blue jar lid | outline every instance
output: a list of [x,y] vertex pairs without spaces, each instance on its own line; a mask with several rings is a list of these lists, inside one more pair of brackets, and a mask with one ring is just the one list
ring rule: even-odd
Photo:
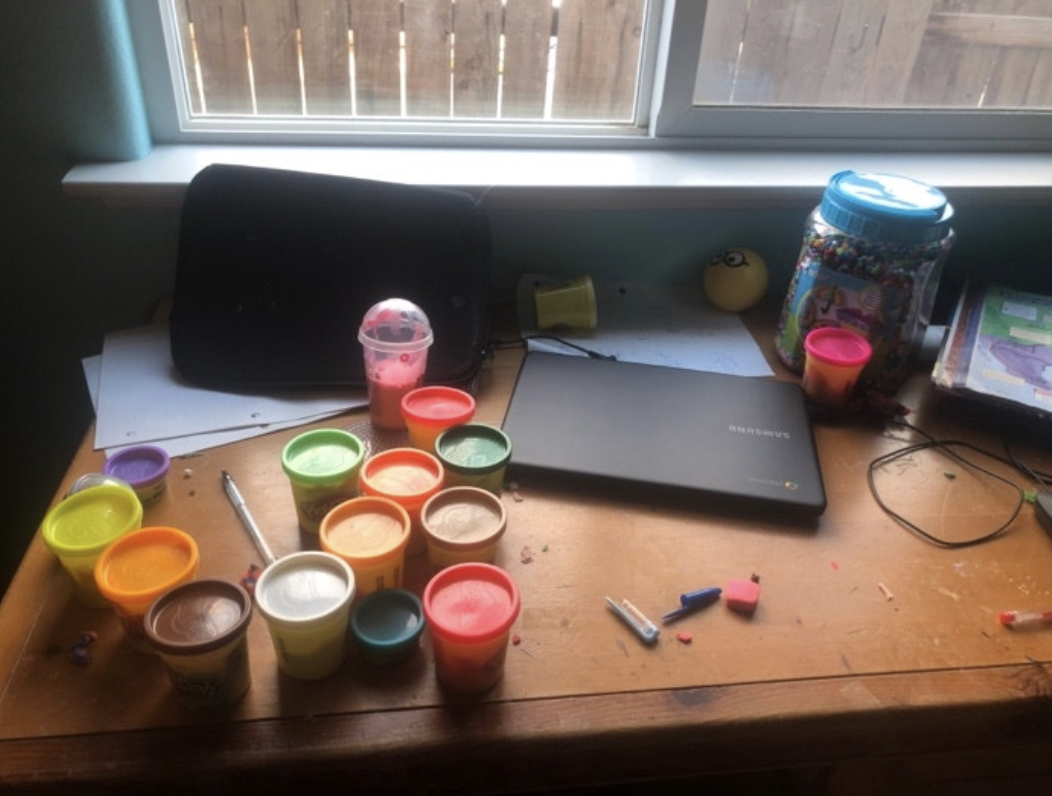
[[887,174],[844,171],[836,174],[830,179],[821,201],[820,212],[826,222],[854,236],[870,240],[898,243],[929,243],[942,239],[949,231],[954,211],[942,191],[911,178]]

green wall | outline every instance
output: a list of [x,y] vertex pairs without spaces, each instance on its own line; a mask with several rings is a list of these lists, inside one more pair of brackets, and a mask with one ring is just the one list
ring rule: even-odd
[[[3,185],[0,309],[0,365],[3,375],[0,429],[5,443],[2,476],[3,533],[0,537],[0,589],[34,532],[93,416],[81,369],[81,358],[99,353],[105,332],[147,322],[157,302],[170,293],[173,284],[179,208],[108,208],[94,201],[63,196],[60,179],[76,159],[68,140],[76,130],[71,110],[83,105],[83,93],[104,95],[88,51],[60,46],[64,36],[75,32],[88,4],[78,0],[0,3],[0,91],[5,111],[0,116],[0,173]],[[772,291],[784,292],[795,258],[802,223],[810,207],[708,210],[639,208],[579,210],[503,209],[493,211],[494,283],[498,296],[511,297],[518,274],[527,271],[570,275],[587,272],[600,279],[696,279],[704,256],[723,245],[751,245],[766,256],[772,268]],[[1010,205],[993,208],[958,206],[958,243],[943,284],[941,305],[946,308],[965,277],[987,275],[1025,287],[1049,289],[1047,253],[1052,250],[1052,226],[1048,207],[1014,207]],[[109,121],[86,118],[85,124],[105,124]]]

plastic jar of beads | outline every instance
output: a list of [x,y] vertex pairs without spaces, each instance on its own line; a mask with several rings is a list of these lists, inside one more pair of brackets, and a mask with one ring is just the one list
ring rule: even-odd
[[940,190],[913,179],[894,175],[843,171],[831,177],[818,207],[808,217],[800,256],[776,327],[775,346],[780,359],[792,370],[802,373],[805,355],[804,341],[810,330],[828,326],[846,328],[863,335],[872,345],[873,355],[858,381],[854,402],[878,406],[891,399],[905,380],[928,325],[941,273],[956,236],[952,228],[953,208]]

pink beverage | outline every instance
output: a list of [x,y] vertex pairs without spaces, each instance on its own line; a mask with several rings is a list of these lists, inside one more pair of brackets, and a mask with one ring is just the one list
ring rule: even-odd
[[426,314],[414,304],[404,299],[392,298],[377,303],[365,314],[359,332],[359,340],[363,347],[364,364],[369,396],[370,417],[374,426],[390,430],[404,430],[406,425],[401,408],[402,397],[423,384],[426,369],[428,350],[433,341],[431,326]]

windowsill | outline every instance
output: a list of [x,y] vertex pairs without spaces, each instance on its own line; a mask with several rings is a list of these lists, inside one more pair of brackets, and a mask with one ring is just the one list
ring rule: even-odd
[[640,206],[733,208],[793,206],[817,201],[831,174],[847,169],[905,174],[941,188],[956,206],[1052,204],[1052,153],[968,153],[962,154],[892,153],[720,152],[609,150],[504,150],[459,148],[295,147],[164,145],[137,162],[77,164],[63,179],[63,189],[69,196],[97,198],[112,206],[178,206],[193,175],[212,162],[261,166],[466,190],[482,198],[489,207],[617,207]]

